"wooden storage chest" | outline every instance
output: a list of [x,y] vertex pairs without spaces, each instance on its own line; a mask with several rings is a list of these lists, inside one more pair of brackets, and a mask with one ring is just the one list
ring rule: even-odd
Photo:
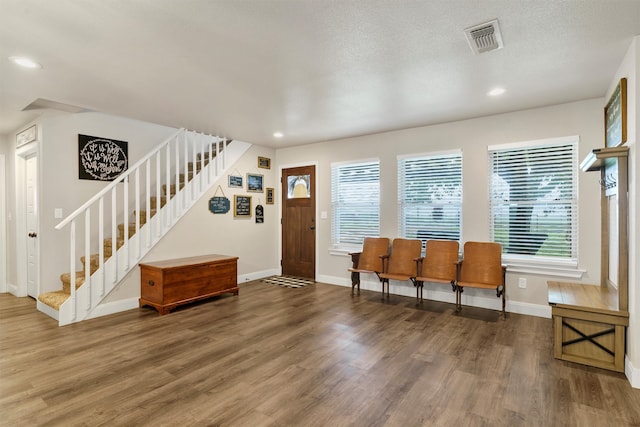
[[212,254],[208,255],[161,261],[139,264],[141,277],[141,296],[139,300],[139,307],[147,305],[155,308],[161,315],[166,314],[176,306],[215,296],[224,293],[232,293],[238,296],[239,290],[237,283],[237,257]]
[[625,330],[628,325],[629,312],[617,310],[618,302],[618,295],[614,290],[594,285],[549,281],[549,303],[552,308],[554,339],[554,358],[624,373],[625,339]]

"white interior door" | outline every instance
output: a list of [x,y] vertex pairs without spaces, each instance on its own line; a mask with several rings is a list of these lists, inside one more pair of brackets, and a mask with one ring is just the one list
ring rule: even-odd
[[27,240],[27,294],[37,299],[38,293],[38,265],[39,267],[37,238],[38,226],[38,211],[37,196],[38,190],[37,185],[38,179],[38,160],[37,155],[32,155],[26,159],[25,182],[26,185],[25,204],[27,236],[25,236]]

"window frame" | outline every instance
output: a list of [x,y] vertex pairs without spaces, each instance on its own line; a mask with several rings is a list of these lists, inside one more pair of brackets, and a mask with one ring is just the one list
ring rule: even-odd
[[[453,225],[458,227],[457,239],[452,239],[461,243],[463,240],[463,218],[464,200],[463,196],[464,168],[464,162],[462,149],[454,149],[450,150],[416,153],[397,156],[397,182],[398,224],[398,235],[404,238],[421,238],[418,235],[420,230],[415,229],[415,233],[407,234],[407,224],[406,211],[408,204],[415,206],[425,206],[431,209],[434,207],[452,205],[457,207],[458,215],[457,224]],[[441,161],[448,158],[457,159],[459,167],[459,186],[457,200],[453,202],[449,201],[441,204],[431,202],[417,203],[411,203],[407,201],[407,191],[406,184],[407,180],[406,171],[406,167],[403,163],[409,161]],[[429,239],[428,235],[437,235],[433,238],[446,238],[445,233],[437,237],[438,229],[429,228],[426,232],[427,236],[423,241],[423,248],[425,243]],[[423,177],[428,179],[428,174]]]
[[342,233],[336,229],[336,223],[340,224],[340,218],[339,214],[336,210],[349,204],[340,203],[334,199],[336,190],[335,185],[336,169],[353,167],[355,169],[364,165],[371,164],[376,164],[378,176],[377,185],[377,203],[372,205],[377,208],[377,233],[365,233],[361,236],[362,240],[366,237],[380,237],[381,222],[380,218],[381,212],[381,162],[379,158],[361,159],[330,163],[331,186],[330,190],[331,210],[331,245],[329,251],[333,254],[345,254],[352,251],[359,250],[362,246],[362,242],[358,243],[341,241],[340,237]]
[[[551,148],[566,145],[571,145],[571,165],[572,199],[562,199],[566,203],[570,203],[572,211],[570,217],[572,222],[570,228],[572,238],[571,247],[572,254],[567,257],[562,257],[508,253],[503,248],[503,262],[509,267],[508,271],[512,272],[536,274],[546,274],[563,277],[580,278],[585,271],[578,269],[579,259],[579,181],[578,170],[579,136],[569,136],[565,137],[492,145],[487,146],[488,204],[488,231],[490,240],[495,242],[495,207],[493,195],[494,191],[494,169],[493,156],[495,152],[517,151],[547,147]],[[529,200],[527,202],[533,204],[535,200]]]

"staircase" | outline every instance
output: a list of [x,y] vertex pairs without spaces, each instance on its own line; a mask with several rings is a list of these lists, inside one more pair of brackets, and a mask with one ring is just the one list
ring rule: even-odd
[[181,129],[155,148],[129,169],[56,226],[56,230],[66,230],[69,234],[69,273],[61,274],[62,289],[39,295],[37,305],[39,310],[58,320],[60,326],[81,321],[92,317],[92,312],[102,301],[151,249],[195,203],[201,196],[207,192],[246,151],[250,144],[202,134]]

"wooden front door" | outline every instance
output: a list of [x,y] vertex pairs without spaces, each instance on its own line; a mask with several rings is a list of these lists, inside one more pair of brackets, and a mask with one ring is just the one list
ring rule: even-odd
[[315,231],[316,227],[315,216],[315,165],[285,169],[282,173],[282,258],[281,262],[283,275],[287,275],[315,279]]

